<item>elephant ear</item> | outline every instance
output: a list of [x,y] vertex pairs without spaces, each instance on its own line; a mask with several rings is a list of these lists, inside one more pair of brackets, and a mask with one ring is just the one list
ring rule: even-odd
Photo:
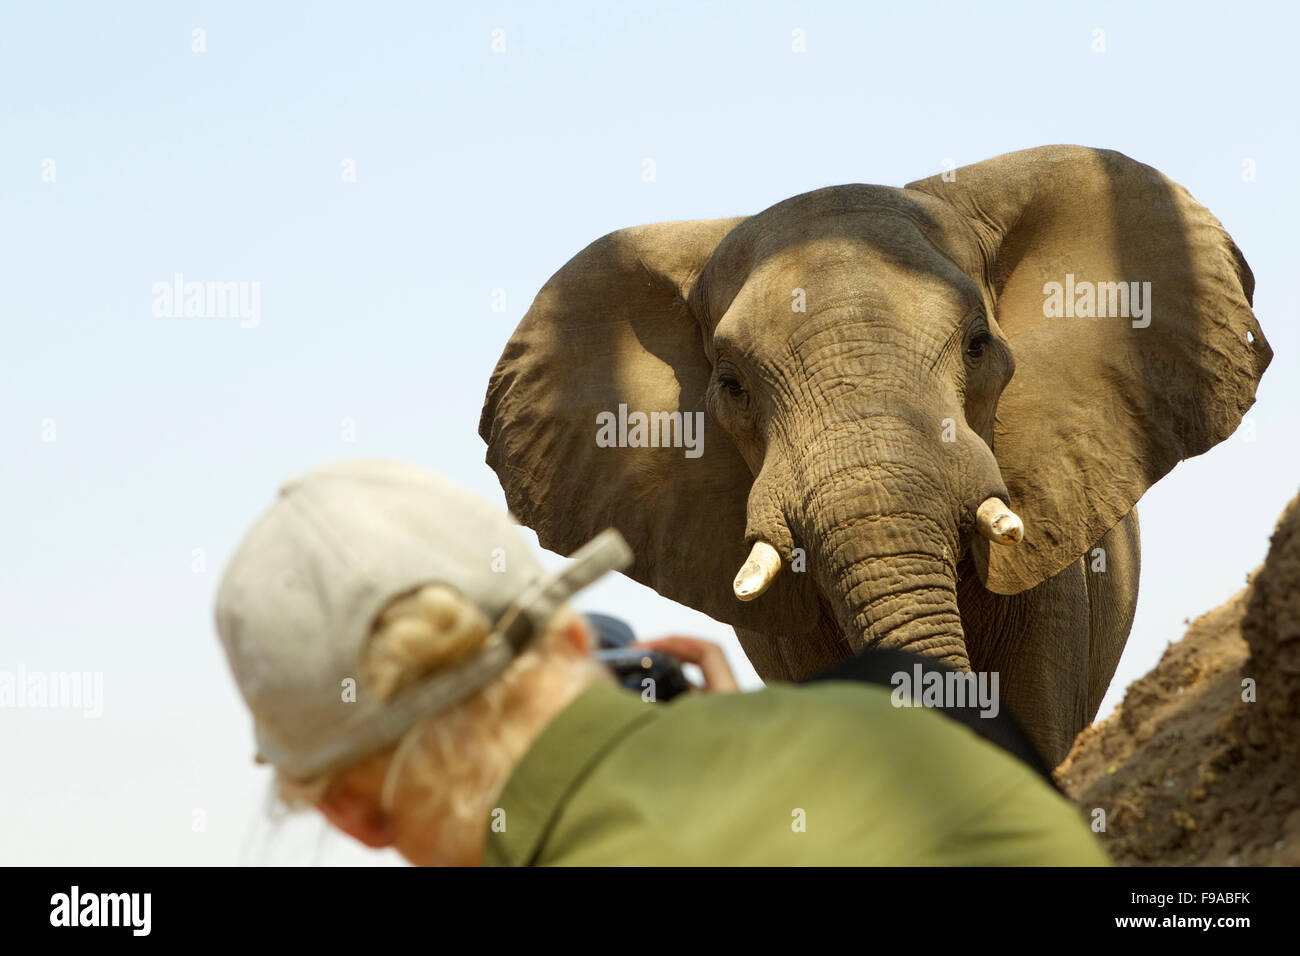
[[[512,513],[536,531],[543,546],[568,555],[606,527],[616,527],[630,543],[636,558],[627,574],[664,595],[732,625],[769,633],[804,633],[817,623],[815,590],[798,575],[782,575],[760,599],[742,604],[732,592],[732,580],[749,552],[745,544],[746,504],[754,478],[737,450],[706,412],[705,395],[711,372],[701,327],[688,305],[690,288],[719,242],[741,219],[656,224],[622,230],[599,239],[578,254],[547,282],[505,347],[489,385],[478,431],[488,446],[486,461],[497,473]],[[703,431],[698,451],[680,447],[604,447],[596,440],[605,416],[621,417],[638,413],[675,413]]]
[[[1116,152],[1071,146],[1051,146],[1009,154],[908,185],[950,204],[965,216],[981,252],[999,326],[1010,342],[1017,367],[998,404],[993,449],[1027,536],[1016,549],[990,548],[986,586],[1007,595],[1033,587],[1077,560],[1128,512],[1147,489],[1182,460],[1202,453],[1232,434],[1253,402],[1256,386],[1272,355],[1251,309],[1254,280],[1246,262],[1219,222],[1181,187],[1157,171]],[[1148,317],[1113,317],[1123,304],[1118,289],[1107,288],[1099,299],[1111,317],[1057,316],[1050,283],[1060,283],[1062,306],[1072,284],[1078,313],[1086,309],[1087,284],[1138,283]]]

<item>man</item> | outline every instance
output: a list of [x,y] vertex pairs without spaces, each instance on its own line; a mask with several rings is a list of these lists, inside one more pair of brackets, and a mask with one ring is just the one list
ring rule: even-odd
[[954,721],[919,708],[895,708],[888,687],[843,680],[770,687],[754,693],[684,694],[667,704],[622,688],[590,657],[590,629],[564,602],[606,571],[627,567],[632,557],[618,533],[608,531],[580,550],[559,574],[546,575],[509,519],[474,496],[426,471],[392,462],[358,461],[326,466],[290,483],[242,542],[225,571],[217,600],[216,622],[234,674],[253,716],[259,759],[274,766],[282,797],[314,805],[332,824],[369,846],[392,846],[418,864],[1105,865],[1105,855],[1072,807],[1018,760]]

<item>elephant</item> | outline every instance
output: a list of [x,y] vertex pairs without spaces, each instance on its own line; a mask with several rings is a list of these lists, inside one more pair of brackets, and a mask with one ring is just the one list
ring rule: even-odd
[[[1165,175],[1116,151],[1059,144],[1010,153],[897,187],[851,184],[815,189],[745,217],[660,223],[616,230],[581,250],[544,285],[507,343],[489,382],[479,430],[511,511],[551,549],[568,554],[606,527],[618,528],[636,552],[630,577],[733,628],[763,680],[796,681],[868,647],[905,648],[962,670],[998,674],[1000,697],[1049,766],[1056,766],[1097,712],[1132,627],[1141,561],[1136,501],[1179,461],[1204,453],[1236,430],[1273,355],[1251,310],[1255,278],[1218,219]],[[681,423],[699,423],[698,448],[681,447]]]

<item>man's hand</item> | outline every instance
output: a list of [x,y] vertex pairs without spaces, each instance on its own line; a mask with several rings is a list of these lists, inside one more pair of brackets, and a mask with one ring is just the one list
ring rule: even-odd
[[659,651],[672,656],[685,663],[690,663],[699,667],[704,677],[705,683],[702,691],[719,693],[739,691],[738,684],[721,647],[712,641],[691,637],[674,635],[656,639],[637,642],[631,646]]

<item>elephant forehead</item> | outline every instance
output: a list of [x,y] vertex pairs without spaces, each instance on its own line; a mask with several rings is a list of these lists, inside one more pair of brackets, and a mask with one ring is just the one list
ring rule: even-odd
[[982,302],[979,287],[949,259],[931,248],[908,250],[896,247],[883,251],[873,242],[846,236],[815,238],[787,247],[757,265],[728,305],[714,332],[718,344],[752,342],[776,336],[783,342],[806,342],[809,337],[838,329],[869,328],[885,339],[899,334],[908,339],[947,336],[959,320]]
[[749,246],[752,261],[758,262],[789,246],[799,245],[810,239],[833,240],[840,237],[876,248],[883,255],[896,255],[911,248],[916,252],[942,244],[960,221],[960,217],[930,197],[891,187],[858,185],[846,185],[826,188],[794,197],[759,213],[742,223],[725,238],[719,248],[724,254],[728,246]]

